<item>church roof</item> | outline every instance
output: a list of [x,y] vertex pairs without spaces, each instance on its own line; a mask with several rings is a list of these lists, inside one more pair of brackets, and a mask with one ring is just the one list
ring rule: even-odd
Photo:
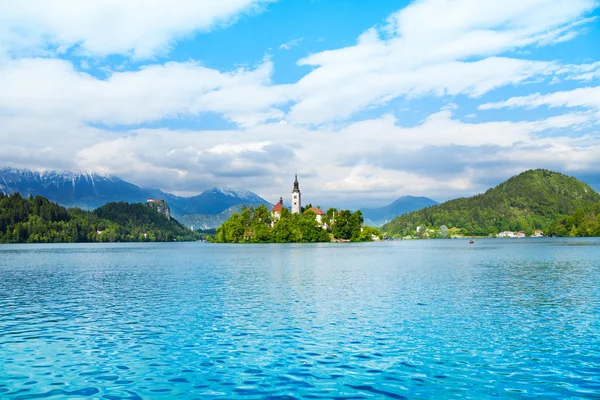
[[312,207],[311,210],[312,211],[317,215],[326,215],[326,213],[321,210],[322,209],[316,207]]
[[272,208],[272,212],[281,212],[281,211],[284,207],[283,203],[284,202],[280,201]]

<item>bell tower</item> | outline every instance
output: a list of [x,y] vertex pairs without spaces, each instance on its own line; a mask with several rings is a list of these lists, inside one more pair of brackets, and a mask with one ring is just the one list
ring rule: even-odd
[[291,210],[292,214],[300,214],[301,212],[301,195],[299,187],[298,179],[296,173],[295,178],[294,185],[292,193],[292,208]]

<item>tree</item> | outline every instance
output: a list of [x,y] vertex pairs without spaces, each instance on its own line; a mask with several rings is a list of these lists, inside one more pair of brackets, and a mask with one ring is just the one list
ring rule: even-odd
[[377,237],[381,240],[382,239],[382,235],[378,229],[373,227],[368,226],[364,226],[363,229],[360,234],[359,240],[363,242],[369,242],[373,241],[373,237]]
[[447,226],[446,225],[442,225],[440,228],[440,234],[443,238],[447,238],[448,236],[449,231]]

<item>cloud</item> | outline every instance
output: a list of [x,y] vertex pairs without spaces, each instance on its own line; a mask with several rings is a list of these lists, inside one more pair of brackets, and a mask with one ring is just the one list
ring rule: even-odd
[[291,48],[298,46],[303,40],[303,38],[295,38],[297,39],[293,39],[288,42],[284,43],[279,46],[280,49],[285,50],[291,50]]
[[[10,57],[0,58],[0,156],[7,165],[90,170],[113,173],[139,185],[192,195],[217,184],[251,189],[272,202],[289,192],[293,173],[299,171],[305,201],[323,205],[359,206],[380,205],[404,194],[427,195],[439,200],[458,195],[470,195],[527,168],[544,167],[582,174],[599,171],[600,147],[597,134],[600,92],[594,86],[548,94],[536,94],[490,103],[486,95],[500,87],[517,86],[526,94],[527,84],[552,79],[574,85],[597,78],[598,63],[575,65],[534,57],[538,48],[572,39],[590,19],[586,16],[596,4],[593,0],[509,0],[502,2],[471,0],[418,0],[389,17],[385,24],[365,31],[352,46],[314,53],[297,62],[306,75],[292,83],[277,84],[274,63],[269,57],[255,65],[216,69],[196,60],[157,62],[155,56],[166,55],[177,40],[218,26],[268,3],[264,1],[240,0],[178,2],[168,14],[160,1],[92,1],[83,6],[76,2],[50,1],[35,0],[21,4],[9,4],[0,19],[0,45]],[[463,105],[462,96],[469,97],[468,108],[485,101],[480,110],[547,106],[568,109],[526,119],[505,113],[497,121],[487,120],[493,113],[477,113],[477,119],[456,117],[472,111]],[[108,70],[102,79],[92,74],[102,65],[97,59],[68,61],[56,57],[67,52],[96,57],[114,54],[146,59],[146,64]],[[231,129],[168,129],[174,119],[189,119],[191,127],[204,114],[213,114],[235,123]],[[426,99],[427,105],[408,117],[417,122],[406,123],[403,117],[421,106],[416,100],[400,113],[388,104],[398,98],[406,100]],[[284,51],[299,43],[299,39],[280,45]],[[139,129],[149,123],[158,128]],[[371,117],[357,114],[367,109]]]
[[[196,61],[149,64],[132,71],[116,72],[110,70],[104,80],[79,71],[68,61],[49,58],[21,58],[0,63],[0,87],[4,90],[0,100],[0,111],[22,115],[66,115],[84,122],[108,125],[133,125],[181,117],[194,117],[204,113],[215,113],[243,127],[267,121],[284,121],[294,124],[312,125],[346,123],[358,111],[380,107],[399,97],[411,99],[433,96],[439,97],[463,95],[476,98],[502,86],[523,84],[541,76],[552,76],[566,69],[555,62],[526,60],[499,55],[510,50],[532,45],[544,45],[561,40],[587,20],[584,15],[596,4],[590,0],[535,0],[528,2],[509,1],[499,5],[471,0],[419,0],[389,17],[386,25],[379,29],[373,28],[360,35],[357,45],[313,54],[299,61],[299,65],[315,68],[294,84],[277,84],[272,81],[274,65],[268,58],[253,69],[245,67],[227,71],[208,68]],[[206,6],[213,14],[239,12],[263,1],[230,0],[220,3],[202,2],[203,6],[193,5],[190,15]],[[124,7],[131,13],[139,7],[137,0],[126,6],[92,2],[90,8],[100,14],[119,11]],[[50,13],[39,28],[47,39],[56,37],[51,28],[56,23],[54,14]],[[89,42],[80,38],[71,40],[60,39],[62,46],[88,46]],[[593,73],[595,65],[570,69],[573,73]],[[9,13],[19,11],[21,16],[30,16],[32,10],[21,10],[21,6],[9,6]],[[153,28],[151,38],[165,34],[160,25]],[[71,10],[85,21],[87,14],[76,6]],[[162,3],[151,2],[147,12],[155,13]],[[139,50],[135,41],[128,40],[126,48]],[[301,39],[282,45],[285,49]],[[537,9],[533,17],[523,17]],[[447,15],[455,15],[456,19],[448,20]],[[130,29],[137,32],[138,26],[134,24]],[[39,0],[40,7],[48,4]]]
[[574,64],[564,65],[556,74],[567,74],[567,79],[573,80],[584,81],[588,82],[594,79],[600,78],[600,62],[597,62],[589,64],[573,65]]
[[568,108],[579,107],[600,110],[600,87],[585,87],[567,91],[561,91],[544,95],[539,93],[526,96],[514,97],[504,101],[491,103],[486,103],[479,106],[479,110],[486,110],[506,108],[527,108],[531,109],[543,106],[554,107],[570,107]]
[[[324,128],[303,128],[275,123],[257,125],[249,128],[214,131],[194,131],[159,129],[137,129],[118,133],[62,121],[46,126],[40,123],[31,135],[22,135],[17,117],[0,117],[0,124],[9,129],[0,133],[3,145],[2,158],[5,163],[21,166],[34,165],[39,167],[85,169],[116,174],[139,185],[183,193],[197,193],[216,184],[250,189],[274,201],[290,190],[290,179],[297,170],[302,178],[302,188],[307,201],[321,204],[365,206],[384,202],[406,194],[425,195],[440,199],[453,195],[464,195],[485,189],[488,181],[507,177],[530,167],[550,167],[560,170],[585,172],[596,166],[600,148],[596,137],[586,135],[579,138],[539,136],[543,132],[564,128],[576,129],[589,123],[590,115],[575,113],[533,121],[468,123],[455,118],[452,110],[444,109],[429,116],[416,126],[402,126],[392,115],[353,123],[339,132]],[[74,155],[65,159],[64,154]]]
[[205,67],[196,62],[170,62],[163,65],[151,65],[143,67],[136,71],[114,72],[105,79],[99,79],[86,73],[76,71],[71,63],[64,60],[40,58],[25,58],[0,64],[0,86],[3,92],[0,98],[0,110],[10,114],[44,118],[63,116],[79,121],[109,125],[130,125],[184,116],[196,116],[202,113],[217,113],[242,126],[251,125],[265,120],[281,118],[283,113],[272,105],[287,102],[286,85],[271,86],[272,63],[267,61],[252,70],[242,68],[229,72],[223,72]]
[[175,41],[198,32],[207,31],[218,25],[229,23],[244,13],[255,12],[269,2],[268,0],[173,0],[169,1],[157,0],[85,0],[30,0],[28,1],[3,1],[0,16],[0,50],[15,55],[40,55],[46,53],[61,53],[73,49],[87,56],[104,56],[115,54],[130,56],[137,58],[148,58],[166,53]]
[[315,68],[297,83],[298,103],[292,106],[288,119],[298,123],[319,124],[350,117],[353,113],[374,105],[387,103],[392,99],[403,96],[411,97],[455,95],[480,96],[498,87],[522,83],[538,76],[552,73],[558,66],[553,63],[501,57],[506,52],[534,45],[547,45],[573,38],[579,25],[592,21],[584,16],[597,5],[594,0],[547,0],[488,2],[476,0],[420,0],[390,16],[385,27],[371,29],[360,35],[357,45],[313,54],[299,61],[299,66],[309,66]]

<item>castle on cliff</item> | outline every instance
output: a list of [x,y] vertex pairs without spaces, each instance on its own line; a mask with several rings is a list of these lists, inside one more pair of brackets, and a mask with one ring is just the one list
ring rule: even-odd
[[146,205],[150,208],[154,209],[157,212],[164,215],[165,215],[169,220],[171,216],[170,212],[170,208],[165,200],[159,200],[151,198],[148,198]]

